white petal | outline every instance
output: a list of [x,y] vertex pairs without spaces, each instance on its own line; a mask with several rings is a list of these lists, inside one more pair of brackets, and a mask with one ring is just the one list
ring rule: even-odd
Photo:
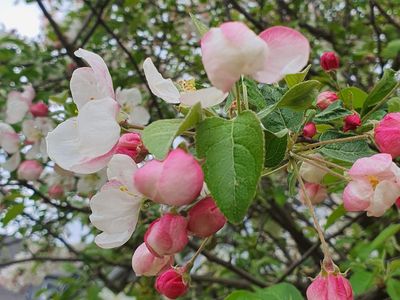
[[118,247],[126,243],[129,239],[132,236],[133,232],[125,231],[127,232],[117,233],[113,233],[111,234],[104,232],[100,234],[95,237],[95,243],[100,247],[104,249],[109,249],[113,248]]
[[131,113],[129,115],[129,121],[132,125],[133,124],[147,125],[151,117],[148,111],[145,107],[141,106],[134,106]]
[[225,93],[218,89],[214,87],[209,87],[211,88],[206,88],[197,90],[192,92],[186,92],[182,93],[180,99],[181,103],[188,106],[192,106],[198,102],[200,102],[202,107],[205,108],[213,106],[218,104],[225,100],[229,93]]
[[107,172],[107,176],[109,180],[117,180],[127,187],[130,192],[137,194],[136,188],[134,186],[133,182],[133,178],[134,174],[138,167],[134,161],[129,156],[121,154],[115,154],[112,158],[108,164]]
[[132,105],[133,106],[139,105],[142,101],[142,97],[140,92],[138,88],[125,89],[121,90],[119,87],[116,91],[116,101],[122,105],[126,103],[128,103]]
[[0,123],[0,147],[4,149],[7,153],[14,153],[18,151],[19,149],[19,137],[18,135],[12,127],[8,124],[1,122]]
[[1,165],[4,169],[10,171],[8,172],[12,172],[15,171],[18,167],[21,161],[21,157],[19,152],[17,152],[11,156],[6,162]]
[[144,73],[152,93],[165,101],[169,103],[179,103],[179,99],[180,95],[179,91],[173,83],[171,79],[164,79],[158,71],[150,58],[146,58],[143,64]]
[[21,93],[17,92],[10,92],[8,96],[6,112],[6,122],[12,124],[19,123],[17,122],[23,121],[22,120],[28,111],[29,109],[29,104],[30,104],[25,98],[21,96]]
[[390,208],[396,201],[399,196],[400,198],[400,186],[393,182],[385,180],[379,183],[376,187],[374,195],[369,207],[367,209],[367,215],[370,216],[380,217],[384,214],[386,210]]

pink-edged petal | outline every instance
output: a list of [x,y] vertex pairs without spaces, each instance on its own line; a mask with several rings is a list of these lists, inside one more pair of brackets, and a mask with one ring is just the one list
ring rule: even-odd
[[210,82],[217,88],[224,92],[228,92],[241,75],[250,75],[262,70],[268,53],[268,47],[257,35],[241,22],[228,22],[223,24],[218,28],[212,28],[204,35],[201,41],[202,61]]
[[199,102],[203,108],[211,107],[220,103],[225,100],[229,93],[225,93],[218,89],[214,87],[210,87],[208,88],[200,89],[195,91],[182,93],[180,99],[181,103],[187,106],[192,106]]
[[80,49],[74,52],[75,55],[85,60],[89,65],[93,71],[95,77],[99,88],[101,89],[104,94],[111,98],[115,98],[112,80],[108,69],[103,59],[98,55],[94,53],[80,48]]
[[29,105],[30,105],[33,99],[35,98],[36,94],[36,93],[32,85],[27,85],[26,87],[25,85],[23,92],[21,93],[22,97],[26,100]]
[[120,154],[115,154],[112,158],[108,164],[107,172],[107,176],[109,180],[117,180],[127,187],[129,192],[132,193],[138,194],[135,187],[133,183],[133,177],[138,167],[137,166],[133,159],[126,155]]
[[95,173],[99,171],[105,167],[112,157],[115,152],[116,148],[116,144],[110,151],[100,156],[93,158],[80,160],[77,164],[73,165],[70,170],[73,172],[80,174],[90,174]]
[[396,201],[399,196],[400,198],[400,186],[394,182],[384,180],[379,183],[376,187],[374,195],[370,204],[367,210],[367,215],[370,216],[379,217],[383,215],[387,209],[389,209]]
[[263,83],[275,83],[282,79],[286,74],[297,73],[307,64],[310,52],[310,48],[308,40],[299,32],[290,28],[282,26],[275,26],[265,30],[259,35],[266,43],[268,47],[268,55],[264,63],[264,69],[261,71],[255,71],[252,75],[253,78]]
[[158,71],[150,58],[146,58],[143,64],[143,68],[145,76],[151,91],[155,95],[160,98],[169,103],[179,103],[180,94],[178,90],[174,84],[171,79],[164,79],[162,75]]
[[373,196],[374,191],[370,183],[366,180],[355,180],[348,183],[344,190],[343,195],[343,200],[344,206],[347,211],[363,211],[369,206]]
[[366,176],[375,176],[379,179],[384,179],[388,177],[393,177],[392,167],[393,161],[392,163],[392,158],[390,154],[380,153],[382,154],[376,154],[372,156],[359,159],[355,162],[351,168],[348,173],[352,178],[362,178]]
[[5,121],[10,124],[14,124],[20,122],[24,118],[26,114],[29,110],[29,107],[30,103],[18,92],[14,91],[9,93],[7,101],[6,113],[6,117]]

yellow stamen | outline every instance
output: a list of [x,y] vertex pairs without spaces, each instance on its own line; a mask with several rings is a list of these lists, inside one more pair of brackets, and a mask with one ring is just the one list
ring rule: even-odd
[[373,189],[377,188],[376,187],[379,183],[379,182],[378,178],[372,175],[369,175],[368,177],[368,181],[369,179],[371,186],[372,184]]
[[183,92],[195,91],[196,90],[195,83],[195,79],[190,79],[188,80],[180,80],[177,82],[179,86]]

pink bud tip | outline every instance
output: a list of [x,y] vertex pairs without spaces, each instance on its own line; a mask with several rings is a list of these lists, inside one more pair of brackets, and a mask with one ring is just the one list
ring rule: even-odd
[[206,197],[198,202],[189,210],[188,215],[188,230],[196,236],[205,238],[212,235],[222,228],[226,224],[226,219],[217,206],[214,201],[212,197]]
[[308,138],[312,138],[317,132],[316,126],[315,123],[311,122],[310,122],[306,124],[305,125],[303,129],[303,136]]
[[331,91],[327,91],[320,93],[317,97],[317,104],[316,102],[317,107],[321,109],[322,110],[326,109],[326,108],[339,99],[336,93]]
[[45,117],[47,116],[49,111],[48,107],[45,103],[41,102],[37,102],[30,105],[30,110],[31,114],[35,117]]
[[53,184],[55,185],[50,186],[48,190],[48,193],[50,197],[55,199],[60,198],[64,195],[64,190],[62,185],[58,184]]
[[23,162],[22,162],[18,168],[17,173],[18,178],[24,180],[33,180],[31,181],[37,180],[40,176],[43,170],[42,166],[38,161],[34,160],[27,160]]
[[116,153],[119,154],[124,154],[129,156],[137,163],[141,162],[146,156],[148,152],[143,143],[140,134],[136,133],[126,133],[121,136],[118,142],[116,149]]
[[[317,183],[307,183],[309,182],[305,183],[305,188],[307,195],[312,203],[313,204],[315,205],[320,203],[328,197],[326,188],[322,185]],[[300,189],[300,194],[299,192],[301,202],[306,204],[306,201],[304,193],[302,189]]]
[[340,274],[336,275],[330,274],[326,276],[319,275],[311,284],[307,289],[306,294],[307,296],[307,300],[353,300],[353,293],[351,285],[349,281],[344,277]]
[[396,158],[400,156],[400,112],[395,113],[388,113],[378,124],[375,129],[375,141],[380,151],[380,152],[390,154],[392,158]]
[[153,255],[148,249],[145,243],[142,243],[135,251],[132,258],[132,267],[134,271],[137,276],[154,276],[167,269],[172,265],[174,260],[172,256],[165,256],[160,258]]
[[320,64],[322,68],[326,71],[328,71],[335,70],[339,68],[339,57],[333,52],[324,52],[321,57],[320,60]]
[[172,269],[172,268],[165,271],[158,276],[156,280],[155,287],[158,292],[163,295],[171,299],[175,299],[186,294],[189,288],[187,284],[184,280],[181,270],[177,269]]
[[144,238],[145,243],[150,252],[157,257],[161,257],[167,255],[172,255],[181,251],[182,251],[188,242],[188,235],[187,228],[188,222],[186,218],[182,216],[173,214],[167,213],[160,218],[152,222],[146,232]]
[[346,132],[350,130],[354,130],[362,124],[360,116],[359,117],[358,113],[352,113],[354,114],[345,117],[344,120],[344,124],[343,131]]

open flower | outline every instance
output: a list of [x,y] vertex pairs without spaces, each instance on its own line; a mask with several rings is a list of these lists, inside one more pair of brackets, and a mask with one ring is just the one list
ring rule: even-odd
[[262,83],[274,83],[279,81],[287,74],[299,72],[307,63],[310,51],[309,43],[303,35],[296,31],[287,27],[280,26],[276,26],[266,29],[258,36],[244,24],[240,22],[225,22],[217,28],[211,28],[203,37],[201,41],[202,61],[210,82],[217,88],[225,92],[229,91],[241,75],[247,75]]
[[343,195],[344,206],[347,211],[366,211],[368,216],[373,216],[378,217],[383,215],[385,211],[392,206],[400,195],[400,169],[392,161],[391,155],[387,154],[377,154],[369,157],[358,159],[351,168],[348,173],[352,179],[348,184],[344,190]]
[[29,110],[31,103],[35,96],[35,91],[32,86],[29,85],[24,88],[23,92],[13,91],[9,93],[7,99],[6,118],[6,122],[10,124],[14,124],[20,122],[24,117]]
[[142,97],[140,91],[136,88],[127,89],[123,89],[117,88],[116,93],[116,100],[121,106],[121,111],[128,115],[128,122],[132,124],[136,124],[145,125],[150,121],[150,115],[146,108],[141,105],[142,101]]
[[112,82],[108,69],[101,57],[91,52],[81,49],[75,51],[75,55],[84,59],[91,66],[75,70],[72,76],[70,86],[73,99],[79,110],[78,116],[69,119],[58,125],[53,131],[48,134],[47,139],[48,153],[50,158],[63,168],[78,173],[86,174],[93,173],[103,168],[111,158],[119,138],[120,132],[120,127],[117,121],[117,116],[119,112],[119,105],[114,99],[114,94]]
[[171,79],[165,79],[158,71],[149,57],[143,62],[143,67],[146,78],[150,88],[153,94],[167,102],[175,104],[181,103],[187,106],[192,106],[197,103],[200,102],[203,108],[211,107],[220,103],[229,95],[214,87],[205,88],[198,90],[189,90],[181,92],[178,89],[174,84]]
[[30,148],[26,154],[26,158],[30,159],[34,159],[40,153],[43,158],[47,160],[47,150],[45,137],[54,127],[53,121],[49,118],[43,117],[38,117],[34,119],[25,120],[22,124],[22,131],[25,136],[28,143],[32,145],[31,150]]
[[137,169],[135,162],[128,156],[120,154],[115,154],[108,164],[107,175],[109,180],[102,188],[90,201],[90,205],[92,212],[90,219],[91,223],[97,228],[104,232],[96,236],[95,243],[102,248],[112,248],[120,246],[127,242],[135,230],[139,215],[142,197],[136,190],[133,184],[133,175]]

